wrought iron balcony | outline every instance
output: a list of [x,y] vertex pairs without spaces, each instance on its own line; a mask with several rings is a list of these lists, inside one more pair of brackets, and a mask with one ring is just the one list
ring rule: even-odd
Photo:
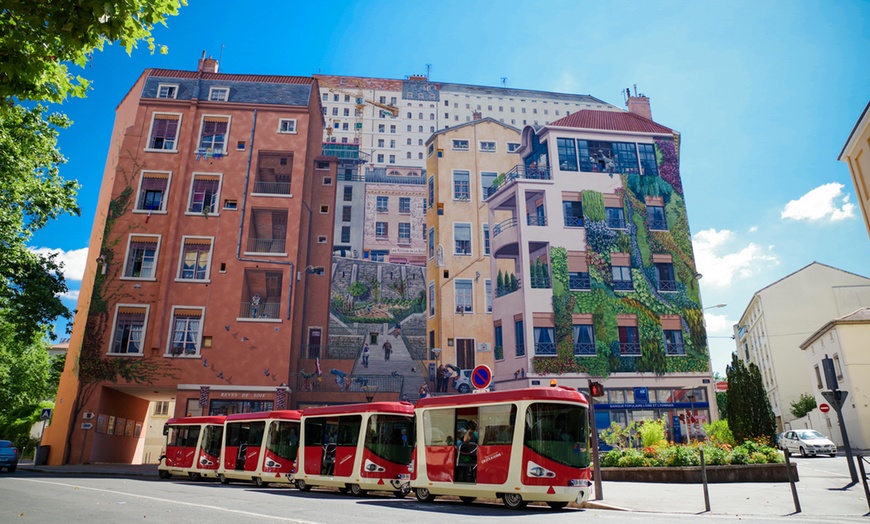
[[587,290],[591,289],[591,281],[589,273],[576,273],[569,275],[569,289],[574,290]]
[[547,226],[547,216],[527,215],[527,224],[530,226]]
[[556,345],[554,342],[535,342],[535,355],[557,355]]
[[511,181],[518,179],[551,180],[552,178],[550,170],[548,167],[527,168],[525,165],[516,165],[502,176],[497,177],[494,183],[486,190],[486,199],[500,191],[499,190],[507,185]]
[[594,356],[596,353],[596,348],[594,343],[574,343],[574,356]]
[[606,220],[607,227],[611,229],[626,229],[626,224],[624,218],[618,217],[613,218],[609,217]]
[[678,291],[677,288],[677,282],[674,280],[659,280],[657,283],[657,290],[663,292],[674,292]]
[[649,220],[649,230],[659,230],[666,231],[668,230],[667,221],[664,219],[653,219]]
[[641,356],[641,348],[639,343],[635,342],[619,342],[621,356]]
[[511,218],[505,220],[494,226],[493,231],[493,238],[497,236],[504,231],[508,229],[513,228],[517,226],[517,218]]
[[683,343],[670,342],[666,342],[665,346],[667,355],[686,355],[685,348]]
[[564,223],[566,227],[583,227],[584,225],[583,216],[564,216]]
[[249,238],[247,249],[248,252],[259,253],[286,253],[286,243],[285,239],[269,239]]
[[280,319],[280,302],[261,302],[257,303],[249,302],[241,302],[239,317],[241,318],[262,319]]
[[496,297],[501,297],[517,291],[521,288],[521,284],[518,283],[516,287],[510,285],[497,286],[496,290]]
[[255,181],[253,192],[260,194],[287,195],[291,195],[291,182],[286,182]]
[[532,288],[536,288],[540,289],[551,288],[551,277],[530,277],[530,283]]
[[614,290],[626,291],[630,291],[634,290],[633,283],[631,280],[614,280],[612,284]]

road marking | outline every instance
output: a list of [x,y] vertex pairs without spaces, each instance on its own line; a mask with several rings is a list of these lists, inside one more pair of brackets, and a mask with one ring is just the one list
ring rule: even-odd
[[59,482],[55,482],[32,479],[18,478],[14,480],[60,486],[83,490],[87,490],[106,493],[116,495],[124,495],[149,500],[201,508],[230,512],[242,515],[296,523],[301,524],[324,524],[320,522],[303,520],[271,515],[257,513],[204,504],[195,503],[142,495],[140,494],[89,487]]

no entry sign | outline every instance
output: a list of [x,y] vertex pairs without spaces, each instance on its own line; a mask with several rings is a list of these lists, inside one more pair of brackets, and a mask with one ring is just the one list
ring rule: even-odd
[[819,408],[822,413],[827,413],[829,412],[831,408],[829,407],[831,406],[826,403],[821,403],[823,404],[820,404]]
[[477,365],[472,371],[470,379],[473,386],[477,389],[484,389],[488,387],[492,379],[492,371],[487,365]]

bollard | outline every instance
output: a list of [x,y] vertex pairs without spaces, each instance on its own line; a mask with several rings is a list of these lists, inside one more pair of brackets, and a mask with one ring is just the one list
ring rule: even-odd
[[870,508],[870,488],[868,488],[868,481],[863,462],[865,461],[863,455],[859,454],[857,456],[858,460],[858,464],[860,472],[862,482],[864,489],[865,494],[865,498]]
[[787,448],[784,452],[788,479],[791,489],[795,506],[795,513],[801,513],[801,508],[795,484],[792,473],[791,466],[790,457],[790,453]]
[[701,467],[701,472],[704,495],[706,512],[711,512],[710,504],[707,478],[705,461],[703,448],[699,448]]

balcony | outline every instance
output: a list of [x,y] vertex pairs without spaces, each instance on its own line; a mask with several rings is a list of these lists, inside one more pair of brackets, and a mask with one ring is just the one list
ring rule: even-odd
[[254,183],[253,193],[259,194],[280,195],[291,195],[291,182],[286,182],[270,181],[256,180]]
[[686,355],[684,343],[671,342],[666,342],[665,346],[667,355]]
[[613,290],[624,291],[634,291],[633,282],[630,280],[613,280],[612,284]]
[[569,290],[591,290],[591,281],[589,273],[575,273],[573,274],[569,274]]
[[527,215],[527,225],[532,226],[547,226],[547,216]]
[[517,218],[510,218],[499,223],[494,226],[493,231],[493,238],[497,237],[499,234],[508,229],[517,227]]
[[606,224],[608,228],[613,229],[626,229],[626,224],[624,218],[620,217],[608,217],[606,220]]
[[540,289],[547,289],[552,287],[551,278],[548,276],[539,277],[530,277],[531,288]]
[[665,219],[653,219],[649,220],[649,230],[657,230],[666,231],[668,230],[667,223]]
[[584,225],[583,216],[564,216],[564,223],[565,227],[583,227]]
[[496,297],[502,297],[517,291],[521,288],[521,285],[518,281],[517,286],[510,285],[496,286]]
[[535,356],[549,356],[557,354],[556,345],[554,342],[535,342]]
[[323,144],[322,152],[324,156],[331,156],[336,157],[340,160],[363,164],[370,162],[370,155],[364,151],[360,151],[359,144],[354,144],[329,142]]
[[620,352],[620,356],[641,356],[641,348],[639,342],[619,342]]
[[404,245],[406,246],[411,244],[411,240],[410,236],[399,236],[398,239],[398,245]]
[[657,290],[661,292],[677,292],[677,282],[674,280],[659,280],[657,283]]
[[256,253],[286,253],[286,243],[285,239],[269,239],[249,238],[247,248],[247,252]]
[[502,176],[497,177],[493,183],[486,191],[486,199],[495,194],[502,188],[510,182],[517,179],[544,180],[552,180],[550,169],[548,167],[528,168],[523,165],[516,165]]
[[241,302],[239,318],[246,319],[280,319],[280,303],[276,302]]
[[596,348],[594,343],[574,343],[574,356],[592,356],[596,355]]

